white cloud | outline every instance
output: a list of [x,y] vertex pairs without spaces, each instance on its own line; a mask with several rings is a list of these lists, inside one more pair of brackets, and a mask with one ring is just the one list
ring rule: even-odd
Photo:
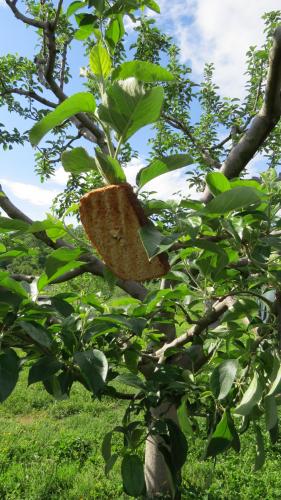
[[56,169],[55,173],[48,182],[50,183],[54,183],[60,186],[65,186],[69,178],[69,173],[66,172],[62,166],[60,166],[60,167]]
[[133,31],[140,23],[139,21],[134,22],[127,14],[125,17],[124,15],[124,27],[126,32],[128,33],[132,33]]
[[26,201],[33,205],[49,208],[51,204],[53,199],[59,192],[58,190],[54,189],[48,189],[31,184],[20,182],[16,182],[6,179],[0,179],[1,184],[3,184],[4,188],[8,188],[15,197],[21,200]]
[[[185,196],[188,195],[193,198],[198,198],[198,194],[195,189],[190,187],[183,169],[182,169],[164,174],[152,180],[144,186],[143,190],[148,191],[154,191],[155,193],[153,197],[164,200],[179,198],[179,194],[174,196],[175,193],[180,193]],[[126,168],[126,174],[127,180],[130,184],[135,185],[136,176],[139,170],[145,166],[144,160],[137,158],[133,158]]]
[[280,9],[280,0],[234,0],[177,0],[173,2],[167,0],[159,0],[161,7],[161,15],[158,19],[176,40],[181,49],[182,60],[186,62],[191,61],[193,74],[197,78],[201,78],[204,62],[213,62],[216,67],[215,78],[217,83],[221,88],[223,94],[234,97],[242,96],[245,79],[245,55],[249,45],[260,45],[264,39],[263,30],[264,26],[261,17],[265,11],[276,10]]

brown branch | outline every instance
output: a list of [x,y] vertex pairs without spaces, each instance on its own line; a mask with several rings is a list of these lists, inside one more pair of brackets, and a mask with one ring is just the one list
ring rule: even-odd
[[229,135],[226,137],[220,142],[216,144],[214,144],[211,148],[210,146],[210,151],[217,150],[215,149],[220,149],[228,142],[232,139],[232,135],[230,132]]
[[59,0],[58,5],[56,12],[55,18],[53,24],[53,25],[55,29],[58,23],[59,19],[59,17],[61,12],[63,1],[64,0]]
[[60,83],[60,89],[63,90],[64,84],[65,73],[66,67],[67,49],[68,45],[66,42],[63,47],[62,58],[61,66]]
[[[77,271],[77,276],[86,272],[88,272],[96,276],[104,276],[106,267],[105,264],[92,254],[88,253],[79,256],[79,260],[84,261],[86,266],[79,268],[80,272]],[[0,184],[0,190],[3,194],[0,198],[0,206],[11,219],[18,219],[23,221],[30,225],[34,222],[31,219],[15,206],[4,193]],[[127,280],[117,279],[116,284],[118,286],[130,295],[141,300],[143,300],[147,293],[147,289],[139,283],[131,280]],[[75,247],[62,239],[57,239],[55,242],[48,237],[45,231],[35,232],[33,236],[42,241],[48,246],[54,249],[56,249],[64,247],[72,249]],[[68,273],[66,273],[66,277],[68,277]],[[71,279],[72,276],[67,279]]]
[[6,94],[16,94],[28,97],[39,102],[44,105],[49,107],[56,108],[57,104],[53,102],[42,97],[33,91],[26,91],[21,89],[13,88],[5,88],[4,92],[0,93],[0,97],[5,97]]
[[5,1],[8,6],[12,11],[17,19],[21,20],[23,22],[28,25],[30,25],[34,27],[44,29],[46,24],[44,21],[37,20],[33,18],[30,18],[26,16],[19,11],[16,6],[16,1],[6,0]]
[[24,281],[28,283],[32,283],[36,277],[32,275],[26,275],[17,273],[13,273],[12,275],[11,273],[11,278],[15,280],[16,281]]
[[[231,151],[220,170],[226,177],[230,179],[238,176],[244,169],[277,124],[281,115],[281,101],[280,97],[281,85],[281,25],[276,30],[274,36],[273,46],[270,53],[268,73],[263,105],[259,112],[252,121],[251,124],[235,147]],[[212,194],[207,186],[201,200],[206,203],[212,198]]]
[[164,357],[167,349],[176,348],[184,346],[188,342],[189,342],[195,337],[199,335],[209,326],[213,323],[217,321],[227,310],[229,306],[229,300],[225,298],[224,300],[217,302],[210,311],[207,312],[202,318],[198,320],[197,324],[193,326],[186,332],[165,345],[155,352],[155,356],[159,358],[160,362]]
[[[45,70],[45,76],[46,82],[59,101],[60,102],[64,101],[67,97],[60,86],[55,80],[53,75],[56,59],[57,52],[56,48],[55,31],[56,26],[55,22],[46,21],[42,21],[26,17],[26,16],[19,12],[16,6],[16,2],[9,0],[5,0],[7,4],[14,14],[16,18],[29,25],[43,29],[43,35],[46,43],[48,54],[48,58]],[[97,143],[106,154],[108,151],[103,131],[84,113],[79,113],[71,119],[74,124],[81,132],[84,137],[92,142]]]

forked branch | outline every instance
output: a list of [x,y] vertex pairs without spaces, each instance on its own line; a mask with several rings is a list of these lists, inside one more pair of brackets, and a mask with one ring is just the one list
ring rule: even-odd
[[[279,26],[274,33],[273,46],[270,53],[268,74],[263,104],[259,112],[252,121],[248,129],[234,148],[232,149],[221,168],[220,171],[229,179],[237,177],[244,169],[277,124],[280,119],[281,113],[281,100],[280,96],[281,88],[281,26]],[[206,188],[201,200],[206,203],[213,197],[208,187]]]
[[211,310],[206,313],[201,319],[186,332],[168,343],[165,343],[160,349],[156,351],[155,356],[159,358],[160,362],[164,359],[165,353],[168,349],[181,347],[192,340],[194,337],[198,336],[212,324],[216,322],[228,309],[231,302],[227,297],[225,300],[219,301],[213,306]]

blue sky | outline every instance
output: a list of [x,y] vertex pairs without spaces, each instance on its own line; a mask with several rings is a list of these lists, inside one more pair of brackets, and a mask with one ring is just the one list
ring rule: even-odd
[[[182,61],[192,65],[194,79],[200,80],[204,63],[213,61],[216,66],[216,80],[225,95],[241,97],[243,91],[244,75],[244,56],[248,46],[263,43],[263,25],[260,18],[263,12],[280,8],[280,0],[235,0],[185,0],[160,0],[162,14],[157,21],[170,34],[174,36],[181,49]],[[4,152],[0,149],[0,181],[14,203],[35,219],[43,218],[54,195],[62,190],[66,179],[63,169],[59,167],[53,180],[42,185],[33,171],[33,149],[27,144],[23,147],[15,147],[13,151]],[[16,20],[9,9],[4,5],[4,1],[0,0],[0,56],[10,53],[14,53],[33,58],[35,53],[36,35],[33,29]],[[147,188],[159,190],[159,196],[170,197],[172,193],[185,186],[181,172],[174,172],[152,182]],[[72,67],[74,76],[68,92],[73,93],[83,89],[83,80],[79,75],[79,68],[85,64],[79,42],[75,42],[71,54]],[[137,171],[142,165],[147,152],[146,141],[148,135],[141,132],[135,136],[133,146],[139,149],[141,160],[135,160],[127,170],[128,178],[132,182]],[[27,130],[31,125],[26,122],[15,122],[15,115],[11,115],[4,109],[0,107],[0,121],[6,124],[9,129],[16,125],[20,130]],[[252,170],[256,168],[257,160],[254,160]],[[22,10],[21,0],[16,5]]]

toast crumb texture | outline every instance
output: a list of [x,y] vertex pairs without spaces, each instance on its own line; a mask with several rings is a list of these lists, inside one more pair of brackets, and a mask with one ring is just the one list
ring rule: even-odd
[[125,280],[145,281],[165,275],[170,269],[167,257],[164,253],[149,261],[138,232],[140,227],[146,224],[148,220],[132,188],[129,184],[110,185],[90,191],[80,199],[80,211],[81,221],[90,240],[101,256],[108,267],[118,277]]

